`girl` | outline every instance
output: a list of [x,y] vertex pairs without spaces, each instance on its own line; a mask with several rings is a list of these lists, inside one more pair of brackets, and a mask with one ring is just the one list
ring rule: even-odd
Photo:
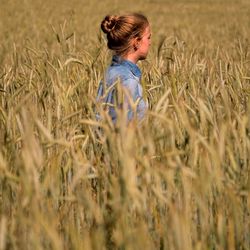
[[[141,14],[137,13],[133,14],[117,16],[113,15],[109,15],[105,17],[101,24],[101,29],[107,36],[107,47],[114,52],[111,64],[106,72],[104,83],[101,82],[98,89],[97,97],[97,101],[107,104],[109,115],[114,123],[117,119],[117,106],[115,102],[116,97],[115,96],[117,93],[113,85],[119,81],[128,95],[125,100],[127,111],[127,120],[130,121],[133,117],[137,117],[140,121],[144,117],[147,109],[147,106],[142,97],[142,87],[140,83],[141,72],[138,66],[136,65],[138,61],[146,59],[151,42],[151,33],[149,23],[146,17]],[[132,109],[131,101],[136,105],[136,109]]]

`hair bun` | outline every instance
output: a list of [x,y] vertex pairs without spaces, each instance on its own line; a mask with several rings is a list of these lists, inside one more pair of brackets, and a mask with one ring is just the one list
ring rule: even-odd
[[101,28],[104,33],[110,33],[114,28],[117,22],[118,18],[118,16],[113,15],[109,15],[105,17],[101,24]]

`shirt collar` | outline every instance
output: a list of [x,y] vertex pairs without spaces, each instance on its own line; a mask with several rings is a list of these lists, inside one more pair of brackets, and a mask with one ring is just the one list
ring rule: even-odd
[[117,65],[123,65],[128,68],[129,68],[132,73],[137,77],[140,78],[141,76],[141,72],[138,66],[134,63],[128,60],[126,60],[121,57],[117,55],[114,55],[112,59],[112,64],[111,64],[112,66]]

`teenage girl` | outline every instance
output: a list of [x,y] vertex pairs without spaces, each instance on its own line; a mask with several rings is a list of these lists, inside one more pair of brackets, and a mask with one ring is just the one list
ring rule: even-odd
[[[132,14],[118,16],[114,15],[109,15],[105,17],[101,24],[101,29],[107,36],[107,47],[114,52],[111,63],[106,72],[104,82],[101,82],[98,89],[97,100],[102,103],[107,104],[109,114],[113,122],[115,122],[117,118],[117,107],[115,99],[116,99],[115,95],[116,93],[114,85],[118,82],[120,82],[125,91],[129,96],[129,98],[125,98],[127,113],[127,120],[129,121],[135,117],[140,120],[144,117],[147,109],[147,105],[143,99],[143,94],[141,83],[140,85],[141,71],[137,65],[137,61],[146,59],[151,42],[151,34],[149,22],[145,16],[141,14],[136,13]],[[132,108],[131,101],[133,101],[136,105],[136,109]],[[97,118],[101,118],[98,114]]]

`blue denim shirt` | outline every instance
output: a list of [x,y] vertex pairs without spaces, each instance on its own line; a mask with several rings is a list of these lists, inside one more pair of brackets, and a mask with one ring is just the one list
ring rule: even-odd
[[[138,66],[130,61],[122,59],[122,58],[116,55],[112,59],[111,64],[106,72],[105,79],[104,83],[100,82],[97,93],[97,101],[108,104],[109,114],[115,123],[117,117],[115,109],[116,108],[112,105],[115,104],[114,95],[115,91],[112,85],[116,82],[120,80],[121,84],[128,90],[134,102],[138,102],[136,109],[136,114],[138,119],[141,120],[144,116],[147,109],[147,106],[143,99],[143,93],[141,83],[140,85],[141,72]],[[129,122],[134,116],[133,110],[130,105],[128,105],[128,110],[127,117]],[[104,89],[109,89],[108,93],[104,97]],[[97,115],[97,119],[100,119],[99,115]]]

